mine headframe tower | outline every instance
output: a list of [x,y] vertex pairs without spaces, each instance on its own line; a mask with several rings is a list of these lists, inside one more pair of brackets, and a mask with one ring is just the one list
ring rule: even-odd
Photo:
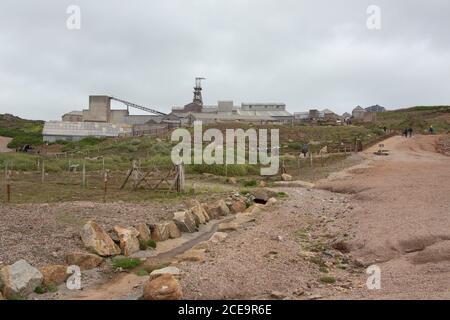
[[207,78],[198,77],[195,79],[194,96],[193,102],[202,106],[203,106],[203,102],[202,95],[201,90],[202,92],[201,81],[206,79]]

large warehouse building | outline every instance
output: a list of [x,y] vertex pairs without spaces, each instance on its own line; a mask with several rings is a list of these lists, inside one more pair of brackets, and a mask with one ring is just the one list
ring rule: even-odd
[[[71,141],[77,141],[89,136],[100,137],[108,137],[129,136],[133,135],[135,127],[141,126],[151,121],[161,123],[164,114],[155,110],[150,109],[122,100],[108,96],[89,96],[89,108],[81,111],[74,111],[67,113],[62,116],[62,121],[50,121],[45,123],[43,130],[43,141],[52,142],[60,140]],[[128,109],[111,110],[111,100],[116,100],[125,104]],[[130,115],[129,107],[137,108],[146,111],[154,113],[147,115]],[[160,134],[161,128],[158,132]]]
[[[172,128],[182,126],[190,126],[195,121],[201,121],[206,124],[221,122],[241,122],[259,124],[275,123],[282,124],[292,123],[294,119],[293,115],[288,112],[284,103],[243,103],[239,106],[235,106],[233,101],[219,101],[217,105],[211,106],[204,106],[201,91],[201,78],[197,78],[194,90],[194,100],[183,107],[173,107],[172,112],[168,115],[158,111],[109,96],[89,96],[89,109],[74,111],[64,114],[61,121],[52,121],[45,123],[43,131],[44,141],[52,142],[60,140],[74,141],[82,139],[88,136],[101,137],[108,137],[150,135],[161,135],[168,132]],[[111,100],[115,100],[126,105],[127,109],[111,110]],[[129,110],[130,106],[150,113],[148,115],[130,115]]]

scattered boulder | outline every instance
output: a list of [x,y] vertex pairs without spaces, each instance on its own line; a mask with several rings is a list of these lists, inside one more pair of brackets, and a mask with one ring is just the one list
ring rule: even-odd
[[203,262],[205,259],[205,249],[190,249],[182,254],[177,256],[178,261],[182,261],[199,262]]
[[120,245],[120,240],[117,234],[114,229],[111,229],[107,232],[108,234],[115,244]]
[[175,223],[176,222],[170,221],[172,222],[168,222],[167,229],[168,227],[169,234],[169,238],[173,239],[181,237],[181,232]]
[[188,211],[183,211],[185,212],[178,212],[174,213],[174,217],[173,220],[178,227],[182,232],[192,233],[197,231],[197,227],[193,218],[189,213]]
[[239,227],[237,223],[235,222],[224,222],[219,224],[218,229],[219,232],[230,231],[236,231],[238,228]]
[[250,214],[256,214],[262,211],[264,206],[260,204],[255,204],[251,206],[245,210],[245,213]]
[[285,173],[284,172],[281,176],[282,181],[292,181],[292,179],[293,179],[291,175]]
[[138,236],[139,236],[139,232],[136,228],[132,227],[126,228],[119,226],[115,226],[114,229],[116,232],[120,240],[120,247],[122,251],[122,253],[126,256],[128,256],[140,250],[140,246]]
[[148,281],[144,284],[143,300],[178,300],[182,298],[182,290],[180,284],[174,276],[170,274],[164,274],[156,278]]
[[222,217],[220,216],[225,216],[230,214],[230,211],[228,207],[223,199],[221,199],[216,202],[215,203],[208,206],[208,211],[207,211],[209,215],[215,218]]
[[163,223],[161,223],[153,225],[152,224],[151,233],[151,237],[154,241],[159,242],[163,241],[168,240],[170,236],[169,227],[167,222]]
[[266,206],[271,206],[277,203],[277,199],[275,198],[271,198],[266,202]]
[[287,297],[287,295],[281,292],[277,291],[272,291],[270,296],[274,299],[281,300]]
[[101,256],[110,256],[119,255],[121,252],[120,248],[116,245],[109,235],[97,224],[93,221],[88,221],[83,227],[81,231],[81,238],[87,249]]
[[154,279],[164,274],[169,274],[174,276],[178,276],[182,274],[181,270],[176,267],[172,266],[169,266],[161,269],[153,270],[150,274],[150,279]]
[[69,276],[67,272],[67,266],[65,265],[49,265],[40,269],[40,273],[41,272],[43,276],[43,280],[42,284],[46,286],[56,286],[66,281]]
[[251,189],[250,193],[254,198],[255,202],[265,203],[266,202],[271,198],[277,196],[277,192],[272,189],[268,188],[256,188],[252,190]]
[[0,271],[0,283],[3,283],[3,292],[6,297],[17,296],[24,297],[29,294],[33,292],[35,288],[41,285],[43,280],[43,275],[39,270],[32,266],[25,260],[21,259],[13,264],[3,267]]
[[[191,208],[190,211],[194,217],[195,220],[197,225],[204,224],[207,222],[205,215],[202,210],[201,206],[195,206]],[[209,221],[209,216],[208,219]]]
[[81,252],[73,252],[66,255],[65,259],[68,265],[75,265],[79,266],[81,270],[87,270],[92,269],[98,266],[103,262],[103,258],[97,255],[89,253]]
[[241,200],[235,200],[231,205],[230,209],[232,213],[236,213],[243,212],[245,211],[247,207],[245,202]]
[[215,243],[221,242],[225,240],[228,236],[228,234],[224,232],[217,232],[213,234],[209,240],[210,242]]
[[210,221],[212,219],[209,215],[205,208],[204,204],[202,204],[197,200],[195,200],[195,204],[204,216],[206,220],[206,222]]
[[151,239],[151,234],[150,230],[146,224],[144,223],[142,223],[138,225],[137,224],[136,228],[139,233],[138,239],[146,243]]
[[267,187],[267,182],[263,180],[259,181],[259,187]]
[[234,221],[239,225],[244,224],[249,222],[253,222],[257,220],[255,218],[252,214],[246,213],[238,213]]

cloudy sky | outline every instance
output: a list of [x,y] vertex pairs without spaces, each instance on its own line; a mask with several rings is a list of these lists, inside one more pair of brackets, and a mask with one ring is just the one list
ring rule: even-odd
[[[47,0],[0,0],[0,113],[6,112],[33,119],[58,119],[62,113],[87,107],[89,94],[111,95],[168,112],[173,105],[182,105],[191,101],[193,81],[196,76],[206,77],[203,93],[205,104],[214,104],[219,100],[234,100],[236,105],[242,102],[286,102],[289,111],[304,111],[310,108],[329,108],[341,113],[359,105],[366,106],[377,104],[392,108],[420,105],[450,104],[450,1],[446,0],[327,0],[304,1],[298,0]],[[76,4],[81,8],[81,30],[67,29],[67,7]],[[368,5],[377,5],[381,10],[381,30],[367,29]]]

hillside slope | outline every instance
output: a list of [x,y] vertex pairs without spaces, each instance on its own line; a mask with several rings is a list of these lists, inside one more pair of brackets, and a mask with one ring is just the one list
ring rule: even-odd
[[0,136],[9,137],[14,139],[8,144],[8,148],[16,148],[22,146],[26,144],[37,145],[42,144],[42,132],[44,121],[36,120],[28,120],[9,114],[0,114]]
[[379,126],[386,126],[391,129],[399,130],[403,130],[404,128],[411,127],[417,132],[424,132],[432,125],[438,133],[445,133],[450,130],[450,106],[419,106],[405,109],[400,109],[377,114],[377,121],[374,123]]

